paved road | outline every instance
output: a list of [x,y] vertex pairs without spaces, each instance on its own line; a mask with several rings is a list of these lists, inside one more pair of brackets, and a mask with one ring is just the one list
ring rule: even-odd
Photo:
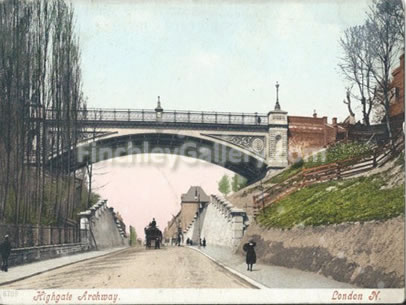
[[227,271],[196,251],[183,247],[170,247],[165,249],[155,250],[147,250],[139,248],[129,248],[121,252],[70,265],[1,287],[1,288],[28,289],[81,288],[253,288],[248,283]]

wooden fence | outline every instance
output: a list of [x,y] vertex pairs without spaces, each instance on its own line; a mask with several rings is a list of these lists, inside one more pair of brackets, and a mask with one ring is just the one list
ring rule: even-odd
[[254,210],[254,216],[259,214],[260,210],[281,199],[305,186],[317,183],[345,178],[351,177],[384,165],[388,161],[398,155],[404,149],[404,140],[402,136],[393,146],[389,144],[376,148],[370,153],[349,159],[337,161],[316,167],[305,169],[284,181],[276,184],[265,190],[259,194],[253,196]]

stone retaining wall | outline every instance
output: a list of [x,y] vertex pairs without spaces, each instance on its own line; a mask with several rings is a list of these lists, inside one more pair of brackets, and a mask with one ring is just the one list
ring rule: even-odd
[[242,255],[242,245],[251,239],[257,243],[256,250],[259,261],[275,265],[315,272],[336,280],[367,288],[396,288],[405,287],[404,282],[404,216],[384,221],[374,221],[362,223],[346,223],[326,226],[295,228],[288,230],[275,229],[265,230],[253,224],[248,229],[237,250]]
[[88,211],[82,212],[79,214],[81,218],[81,238],[82,242],[89,244],[90,248],[94,248],[98,249],[127,246],[129,244],[128,239],[120,224],[116,219],[114,209],[107,206],[107,200],[101,200],[90,208]]
[[9,265],[12,266],[24,264],[42,260],[64,256],[82,252],[88,249],[87,245],[79,243],[74,244],[68,244],[54,245],[35,247],[19,248],[13,249],[9,258]]
[[194,244],[198,243],[200,238],[205,238],[208,245],[215,245],[229,247],[233,248],[238,246],[244,233],[244,231],[247,225],[247,218],[246,214],[243,210],[235,208],[228,201],[221,197],[214,195],[212,195],[210,199],[210,203],[201,209],[197,214],[191,224],[187,228],[184,239],[190,238]]

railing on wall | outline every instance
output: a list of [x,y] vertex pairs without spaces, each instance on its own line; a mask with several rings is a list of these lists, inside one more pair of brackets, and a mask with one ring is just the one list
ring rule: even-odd
[[51,226],[25,225],[0,224],[0,237],[3,238],[7,234],[11,243],[13,248],[25,248],[30,247],[54,245],[80,243],[80,232],[78,226],[67,226],[63,227]]
[[[158,121],[156,110],[119,109],[91,108],[92,109],[80,110],[77,111],[77,119],[80,121],[103,121],[126,122],[150,122],[179,123],[210,124],[241,125],[245,125],[256,126],[254,125],[264,126],[268,126],[268,119],[266,114],[252,113],[213,112],[201,111],[188,111],[168,110],[162,111],[162,116]],[[57,120],[57,112],[52,109],[46,109],[46,120]]]

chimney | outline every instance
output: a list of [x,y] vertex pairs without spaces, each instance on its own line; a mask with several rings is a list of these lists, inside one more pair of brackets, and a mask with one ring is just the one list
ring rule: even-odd
[[313,118],[317,118],[317,114],[315,109],[314,108]]
[[327,125],[327,116],[323,116],[322,118],[325,125],[326,123]]
[[337,126],[337,119],[338,118],[334,117],[333,116],[332,121],[333,126]]

